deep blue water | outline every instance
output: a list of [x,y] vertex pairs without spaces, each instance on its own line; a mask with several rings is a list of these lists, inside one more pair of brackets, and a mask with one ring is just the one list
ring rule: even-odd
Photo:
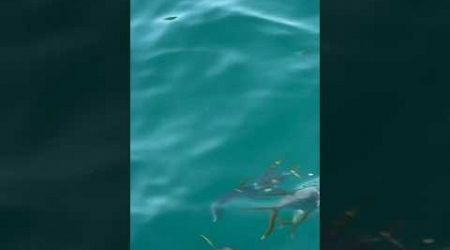
[[211,203],[238,185],[244,178],[259,176],[274,160],[285,159],[285,165],[300,164],[300,175],[313,174],[318,177],[319,170],[319,0],[252,1],[132,0],[131,27],[131,91],[132,95],[131,126],[131,219],[132,250],[194,250],[211,249],[198,235],[205,234],[219,245],[237,249],[306,250],[319,249],[318,215],[313,216],[300,226],[295,238],[291,240],[287,230],[276,230],[270,238],[264,241],[258,239],[267,226],[268,212],[247,213],[230,206],[221,221],[212,224],[209,207]]

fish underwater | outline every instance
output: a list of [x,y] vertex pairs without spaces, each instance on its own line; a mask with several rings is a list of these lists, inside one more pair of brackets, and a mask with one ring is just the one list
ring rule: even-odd
[[268,227],[265,232],[261,237],[262,240],[267,239],[273,232],[277,223],[277,219],[279,214],[282,210],[293,210],[294,214],[291,223],[290,221],[291,229],[291,235],[299,225],[305,221],[310,215],[320,207],[320,190],[319,186],[303,186],[292,194],[284,196],[277,205],[264,207],[244,208],[241,210],[254,211],[263,210],[271,211],[271,214]]
[[288,195],[293,193],[282,188],[281,185],[287,177],[293,177],[300,178],[300,176],[295,168],[293,167],[288,170],[282,170],[278,167],[281,165],[281,161],[275,161],[264,173],[253,181],[245,181],[241,182],[240,186],[234,189],[216,201],[212,203],[211,208],[212,217],[213,222],[217,222],[221,215],[223,207],[228,203],[241,198],[260,199],[264,199],[272,197],[278,197]]

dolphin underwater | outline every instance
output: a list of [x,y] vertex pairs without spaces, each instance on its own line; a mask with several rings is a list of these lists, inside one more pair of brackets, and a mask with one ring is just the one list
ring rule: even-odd
[[280,185],[287,177],[294,176],[299,178],[297,171],[293,168],[287,170],[281,171],[277,168],[281,163],[281,161],[275,161],[262,175],[257,178],[252,182],[245,181],[241,183],[241,185],[225,195],[223,197],[212,203],[211,210],[213,218],[213,222],[217,222],[220,216],[222,208],[224,205],[236,199],[242,198],[261,199],[280,196],[284,196],[292,193],[281,188]]
[[291,232],[296,229],[297,226],[305,221],[309,216],[313,212],[317,210],[320,206],[320,188],[317,186],[309,186],[299,189],[292,194],[284,196],[278,204],[274,206],[263,207],[247,208],[243,208],[243,210],[252,211],[262,210],[266,210],[271,211],[271,214],[268,227],[264,234],[261,237],[262,240],[267,239],[274,231],[278,216],[281,210],[294,210],[295,212],[291,223],[293,227],[291,228]]

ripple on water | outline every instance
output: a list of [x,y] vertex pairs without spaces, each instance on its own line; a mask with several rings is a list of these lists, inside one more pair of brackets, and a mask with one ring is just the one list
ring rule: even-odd
[[[316,121],[305,106],[295,109],[291,107],[300,103],[317,104],[314,94],[318,94],[318,37],[319,31],[318,6],[310,0],[287,0],[282,2],[243,0],[194,0],[154,1],[132,0],[131,38],[132,106],[131,141],[132,179],[131,210],[134,232],[138,229],[143,231],[145,236],[136,249],[146,249],[147,229],[152,228],[159,219],[190,211],[187,215],[197,215],[208,210],[209,202],[222,190],[227,190],[245,174],[249,176],[260,171],[275,155],[284,141],[283,136],[296,141],[284,147],[310,146],[302,143],[314,141]],[[166,246],[175,246],[158,239],[168,232],[156,232],[152,239],[159,249],[174,249]],[[258,249],[292,249],[296,242],[278,243],[276,248],[272,245],[257,245]],[[209,220],[202,223],[200,215],[198,220],[192,218],[193,228],[210,228]],[[180,249],[198,249],[202,246],[188,238]],[[316,157],[309,155],[304,158],[306,150],[296,150],[293,161]],[[305,168],[314,172],[314,165]],[[297,132],[300,128],[307,132]],[[287,116],[281,112],[290,112]]]

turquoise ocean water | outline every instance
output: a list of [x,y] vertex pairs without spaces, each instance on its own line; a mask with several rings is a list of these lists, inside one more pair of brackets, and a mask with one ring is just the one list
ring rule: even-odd
[[294,249],[311,250],[319,248],[319,223],[317,214],[299,228],[295,238],[291,239],[287,230],[278,230],[268,239],[262,242],[259,238],[267,227],[268,212],[243,212],[232,206],[228,207],[222,219],[216,223],[211,222],[210,204],[237,186],[243,179],[259,175],[275,160],[284,159],[287,165],[299,164],[302,177],[310,173],[319,176],[319,0],[287,0],[283,1],[253,0],[187,0],[155,1],[133,0],[131,16],[131,178],[131,246],[133,250],[194,250],[211,249],[198,235],[205,234],[218,245],[243,250],[285,250]]

